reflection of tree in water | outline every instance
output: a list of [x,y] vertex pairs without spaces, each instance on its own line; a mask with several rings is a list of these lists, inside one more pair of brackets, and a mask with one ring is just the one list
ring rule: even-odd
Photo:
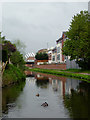
[[15,105],[13,102],[15,101],[21,92],[21,90],[22,92],[25,85],[25,82],[23,81],[24,82],[20,82],[20,84],[17,84],[13,86],[4,88],[2,90],[2,112],[4,113],[8,113],[8,109],[11,107],[14,107]]
[[47,86],[49,83],[49,79],[50,78],[46,77],[42,76],[44,77],[38,77],[36,81],[36,85],[39,87],[43,88],[47,88]]
[[77,91],[76,91],[72,89],[71,91],[71,95],[67,94],[69,95],[65,95],[64,99],[64,103],[65,107],[69,110],[70,114],[71,117],[76,118],[88,118],[89,116],[90,102],[89,104],[90,100],[90,84],[85,82],[81,82],[78,87]]

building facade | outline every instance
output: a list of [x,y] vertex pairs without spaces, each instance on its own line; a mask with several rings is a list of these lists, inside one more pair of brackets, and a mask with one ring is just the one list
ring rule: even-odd
[[52,56],[51,54],[52,58],[52,63],[57,63],[57,48],[56,47],[52,49]]
[[34,65],[35,61],[35,54],[33,53],[29,53],[25,55],[25,58],[26,66],[32,67]]
[[57,63],[65,63],[66,61],[66,56],[63,55],[63,51],[62,50],[65,39],[66,41],[67,36],[64,34],[67,32],[63,32],[62,37],[57,40],[56,42],[57,54]]

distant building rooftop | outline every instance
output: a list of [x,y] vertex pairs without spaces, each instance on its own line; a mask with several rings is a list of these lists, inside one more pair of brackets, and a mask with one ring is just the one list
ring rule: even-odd
[[30,57],[35,57],[35,55],[32,51],[32,53],[27,53],[25,56],[26,59]]
[[41,49],[37,52],[40,53],[47,52],[49,50],[45,49]]

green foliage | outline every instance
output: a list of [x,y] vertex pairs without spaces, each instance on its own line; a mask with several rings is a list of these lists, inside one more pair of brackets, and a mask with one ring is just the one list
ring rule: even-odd
[[8,64],[5,71],[4,72],[2,78],[2,85],[3,87],[11,84],[18,83],[23,80],[25,80],[25,74],[23,72],[22,73],[20,69],[11,64]]
[[78,65],[84,69],[90,69],[90,43],[88,30],[89,22],[88,17],[89,19],[89,15],[87,11],[81,11],[80,14],[75,15],[73,18],[68,31],[66,34],[67,34],[68,39],[65,41],[63,49],[63,54],[65,54],[67,56],[71,56],[71,60],[76,59],[78,64],[80,64]]
[[25,68],[24,67],[25,61],[24,63],[23,55],[19,53],[21,52],[17,51],[13,53],[12,54],[10,57],[10,59],[13,64],[14,65],[20,68],[21,69]]
[[[0,51],[2,51],[2,58],[0,56],[0,60],[2,59],[3,63],[4,62],[8,61],[8,65],[7,65],[3,74],[3,79],[2,83],[3,81],[3,86],[8,86],[10,84],[16,83],[21,81],[21,80],[25,79],[24,71],[25,67],[25,65],[24,67],[25,63],[23,57],[23,56],[18,49],[17,49],[15,44],[11,43],[12,42],[7,40],[6,41],[5,36],[1,37],[1,31],[0,33],[0,42],[2,42],[2,49],[0,46]],[[9,64],[9,62],[10,60],[12,64]]]
[[2,50],[2,62],[4,62],[8,61],[8,54],[7,50]]
[[16,51],[16,47],[14,43],[13,45],[10,41],[5,40],[3,46],[2,44],[2,49],[5,50],[9,51],[8,52],[8,56],[10,56],[12,52],[15,52]]
[[39,60],[48,60],[48,54],[46,53],[37,53],[35,56],[36,59]]
[[60,70],[63,71],[73,72],[80,73],[90,73],[90,70],[77,69],[69,69],[65,70]]
[[30,71],[33,71],[45,73],[57,75],[61,75],[70,77],[74,77],[85,81],[90,82],[90,75],[87,75],[75,73],[71,73],[63,71],[53,70],[45,69],[33,68],[35,69],[30,69]]
[[0,50],[0,62],[2,59],[2,50]]

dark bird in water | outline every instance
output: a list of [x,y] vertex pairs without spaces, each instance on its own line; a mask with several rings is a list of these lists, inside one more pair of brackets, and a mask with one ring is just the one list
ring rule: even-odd
[[36,94],[37,97],[39,97],[39,94]]
[[42,106],[44,107],[48,106],[48,103],[46,102],[41,105]]

